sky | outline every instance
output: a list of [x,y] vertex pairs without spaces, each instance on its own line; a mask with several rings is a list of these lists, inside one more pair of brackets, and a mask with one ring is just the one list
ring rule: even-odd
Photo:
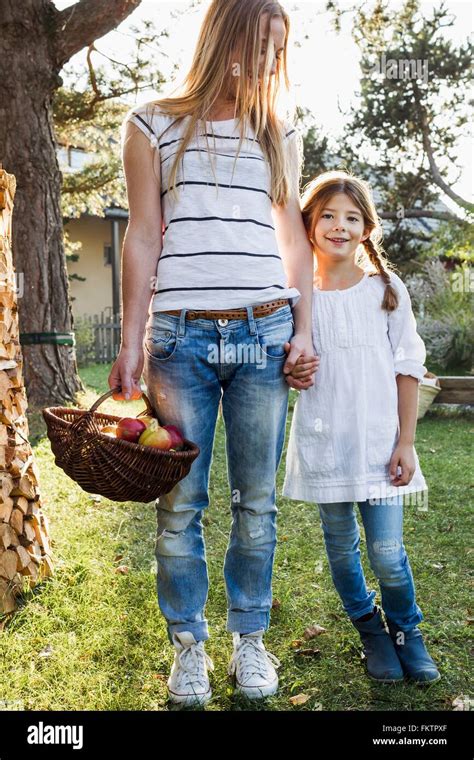
[[[325,1],[299,0],[283,4],[291,19],[291,39],[300,42],[301,46],[291,44],[288,51],[290,80],[295,104],[309,109],[324,132],[336,138],[344,128],[344,113],[352,103],[357,103],[355,93],[359,85],[358,50],[351,36],[349,14],[343,17],[342,33],[337,35],[331,27],[328,13],[324,13]],[[145,0],[117,29],[96,41],[95,46],[102,52],[117,60],[127,62],[127,52],[133,49],[133,34],[129,28],[146,19],[153,20],[158,31],[167,28],[170,38],[163,37],[160,46],[164,53],[157,62],[159,69],[168,80],[171,75],[173,62],[180,66],[174,84],[169,80],[161,92],[141,91],[136,102],[141,103],[169,93],[183,78],[191,62],[200,26],[210,1],[204,0],[198,8],[189,9],[189,2],[167,2],[163,0]],[[445,31],[455,42],[462,42],[473,29],[473,0],[447,0],[446,5],[456,18],[454,28]],[[466,137],[459,142],[459,161],[463,171],[453,188],[465,198],[473,194],[474,172],[471,141]],[[68,65],[85,70],[85,49],[71,59]],[[431,16],[430,9],[440,4],[426,0],[422,5],[424,15]],[[53,0],[59,10],[75,5],[70,0]],[[96,56],[96,65],[106,64],[106,60],[101,56]],[[389,5],[394,9],[400,7],[402,3],[394,0]],[[341,8],[350,4],[342,0]],[[136,105],[132,99],[130,105]],[[314,76],[319,71],[321,76]]]

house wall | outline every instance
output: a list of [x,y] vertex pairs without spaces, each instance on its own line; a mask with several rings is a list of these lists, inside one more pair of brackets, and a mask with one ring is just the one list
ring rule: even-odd
[[[65,224],[65,229],[71,242],[82,242],[82,247],[78,252],[80,259],[76,262],[67,261],[67,267],[68,273],[86,277],[85,281],[71,280],[69,286],[73,315],[77,316],[99,314],[108,307],[112,309],[112,264],[105,264],[104,245],[111,245],[112,224],[110,219],[84,215],[78,219],[71,219]],[[120,251],[122,250],[123,240],[127,224],[126,220],[119,221],[120,243]]]

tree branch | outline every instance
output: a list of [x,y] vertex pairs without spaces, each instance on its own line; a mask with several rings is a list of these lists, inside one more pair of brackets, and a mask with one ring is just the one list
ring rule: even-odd
[[71,57],[85,47],[114,29],[140,5],[141,0],[78,0],[80,1],[68,7],[56,14],[56,64],[59,71]]
[[441,175],[434,158],[433,149],[431,145],[429,129],[425,111],[423,107],[420,108],[421,121],[421,125],[424,149],[428,158],[431,173],[434,183],[449,197],[461,207],[472,213],[474,212],[474,204],[470,203],[454,192],[450,186],[446,183]]
[[381,212],[377,215],[382,219],[391,220],[402,220],[405,218],[431,218],[446,221],[460,221],[458,216],[452,213],[427,209],[417,209],[402,209],[402,215],[398,212]]

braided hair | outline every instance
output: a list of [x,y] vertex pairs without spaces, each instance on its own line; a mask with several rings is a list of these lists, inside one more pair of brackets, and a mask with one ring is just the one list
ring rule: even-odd
[[385,289],[381,308],[387,311],[394,311],[398,306],[399,301],[397,292],[391,283],[390,272],[395,270],[386,257],[381,243],[382,229],[375,207],[370,187],[364,180],[351,175],[343,170],[324,172],[310,182],[304,190],[301,201],[301,209],[304,223],[308,237],[311,241],[315,226],[320,216],[322,209],[326,207],[331,197],[337,194],[342,193],[350,197],[362,213],[365,233],[369,233],[365,240],[361,241],[362,248],[358,248],[356,263],[372,276],[379,273],[385,285]]
[[390,311],[394,311],[398,306],[399,301],[397,293],[391,283],[389,272],[390,270],[390,265],[383,253],[380,243],[373,241],[369,235],[362,243],[368,258],[375,268],[385,284],[384,296],[382,301],[381,308]]

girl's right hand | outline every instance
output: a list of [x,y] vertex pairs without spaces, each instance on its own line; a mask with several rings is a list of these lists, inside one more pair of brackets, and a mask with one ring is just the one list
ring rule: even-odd
[[[292,370],[287,376],[287,383],[289,378],[294,378],[296,381],[296,385],[290,387],[295,387],[300,390],[306,390],[314,384],[313,377],[314,373],[318,371],[320,363],[320,357],[318,356],[308,358],[303,354],[298,357],[298,358]],[[288,353],[290,349],[290,344],[287,342],[284,346],[286,352]]]
[[141,398],[142,392],[140,385],[140,380],[144,364],[144,355],[143,346],[135,348],[121,348],[116,360],[113,365],[108,379],[109,389],[121,386],[121,392],[112,395],[113,400],[132,400]]

